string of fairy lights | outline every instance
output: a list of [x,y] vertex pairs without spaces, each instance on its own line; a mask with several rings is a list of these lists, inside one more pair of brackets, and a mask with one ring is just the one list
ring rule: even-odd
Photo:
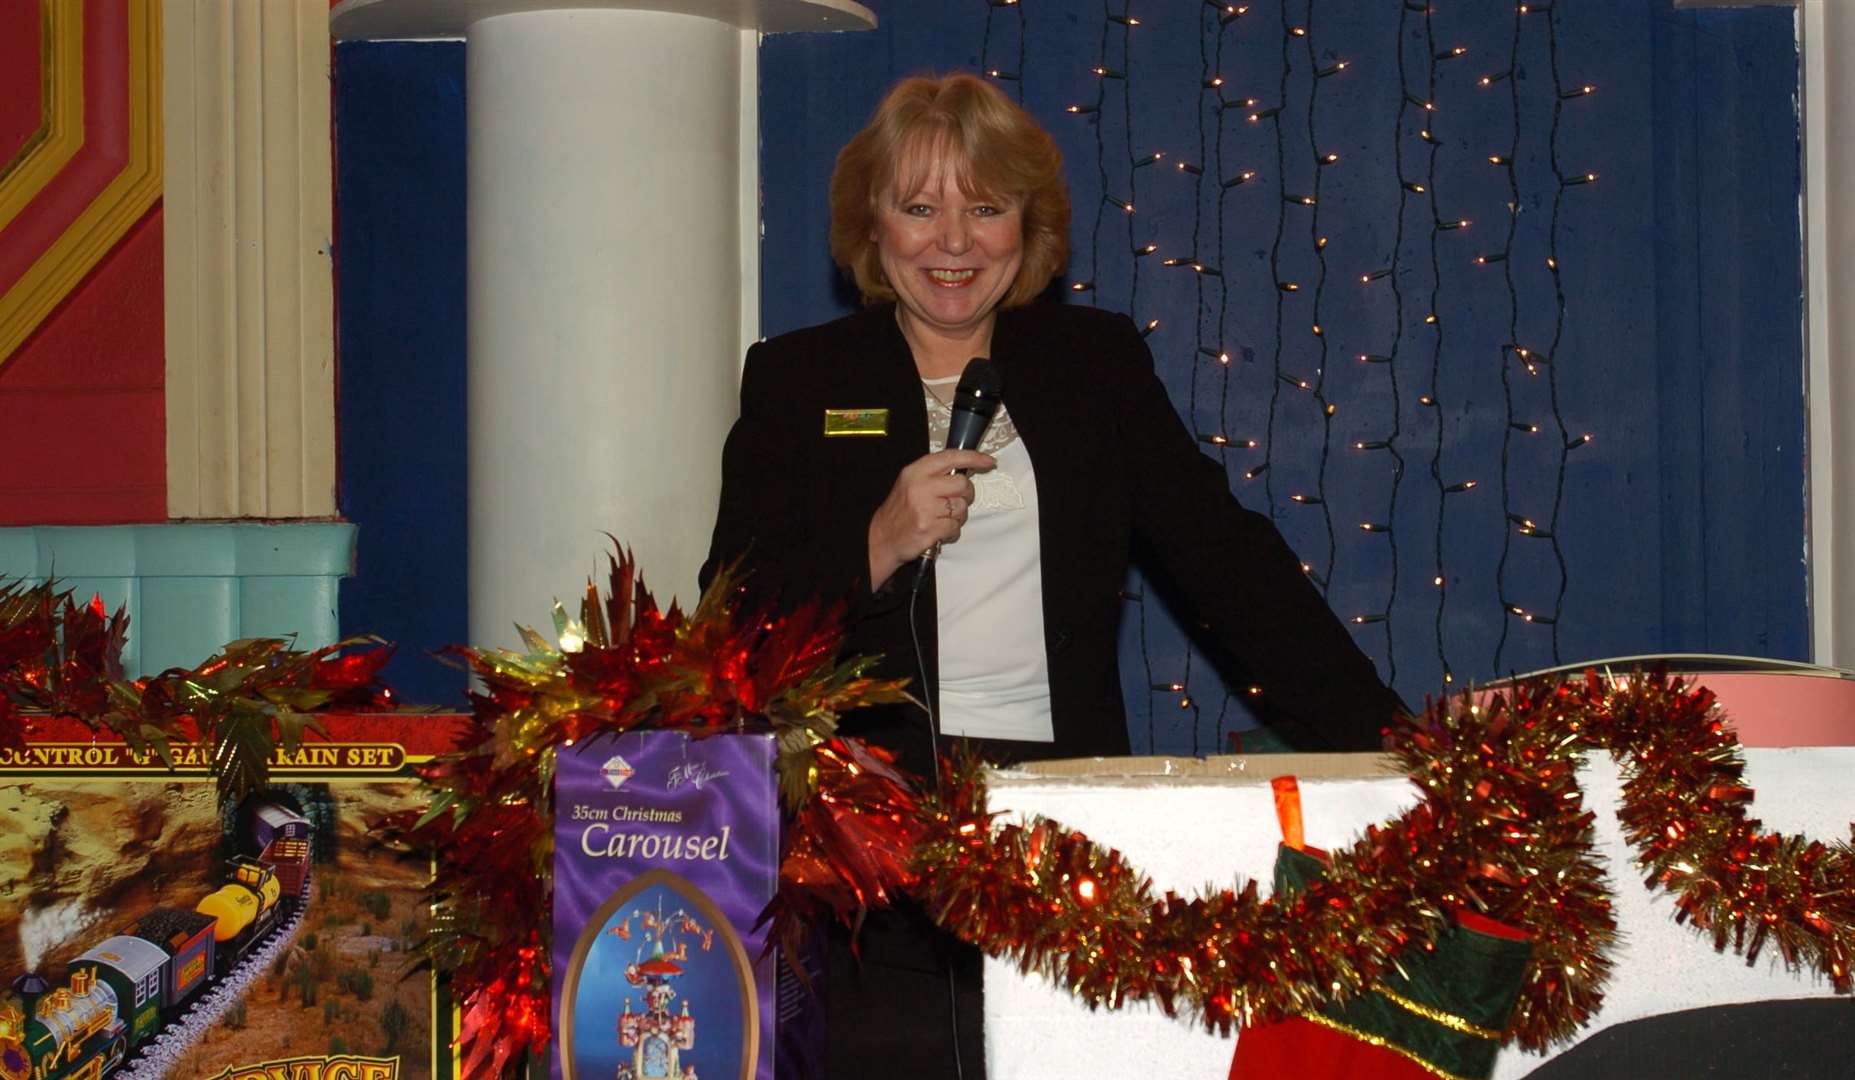
[[[1381,260],[1378,268],[1361,273],[1361,285],[1368,288],[1383,280],[1393,296],[1391,332],[1376,351],[1358,353],[1358,362],[1369,369],[1382,369],[1393,403],[1403,401],[1399,377],[1406,312],[1403,279],[1404,224],[1409,203],[1416,194],[1401,180],[1406,174],[1405,141],[1406,106],[1402,89],[1408,82],[1403,43],[1409,4],[1400,6],[1395,54],[1399,90],[1392,108],[1392,173],[1397,207],[1388,256]],[[1382,452],[1391,462],[1384,522],[1395,523],[1406,466],[1405,452],[1399,442],[1404,436],[1401,408],[1391,409],[1387,428],[1374,434],[1364,434],[1354,443],[1355,450]],[[1396,606],[1400,566],[1396,528],[1385,529],[1390,569],[1384,602],[1369,618],[1383,627],[1387,661],[1386,682],[1396,683],[1397,649],[1390,616]],[[1364,624],[1369,616],[1354,615],[1355,624]],[[1439,629],[1438,654],[1443,656]],[[1445,657],[1442,668],[1449,669]]]
[[[1395,36],[1363,41],[1346,18],[1326,29],[1319,0],[1279,0],[1269,8],[1204,0],[1197,10],[1196,144],[1182,152],[1141,141],[1145,124],[1134,84],[1178,78],[1185,68],[1169,59],[1135,71],[1136,35],[1153,32],[1131,0],[1101,0],[1093,59],[1076,62],[1091,93],[1061,108],[1093,137],[1093,161],[1071,159],[1072,178],[1094,164],[1094,204],[1079,194],[1068,291],[1075,300],[1126,312],[1150,340],[1160,365],[1185,373],[1183,412],[1205,452],[1222,462],[1240,498],[1282,523],[1317,589],[1357,609],[1341,611],[1393,683],[1415,643],[1394,634],[1421,624],[1446,684],[1462,665],[1478,678],[1503,674],[1513,655],[1560,657],[1559,629],[1570,572],[1559,538],[1572,454],[1592,437],[1573,433],[1558,379],[1568,308],[1560,254],[1568,193],[1597,179],[1561,162],[1560,121],[1593,87],[1562,80],[1558,7],[1571,0],[1500,7],[1511,24],[1504,69],[1477,73],[1470,48],[1443,38],[1436,6],[1426,0],[1396,0]],[[1267,692],[1263,685],[1223,686],[1215,710],[1193,696],[1193,649],[1174,647],[1144,583],[1123,593],[1139,635],[1149,747],[1165,724],[1189,723],[1192,752],[1224,748],[1235,700]],[[1507,303],[1506,338],[1499,345],[1503,419],[1498,463],[1480,459],[1456,431],[1487,410],[1449,388],[1477,370],[1475,330],[1445,333],[1461,306],[1456,263],[1499,269]],[[1485,136],[1461,129],[1444,139],[1444,117],[1471,113],[1469,94],[1506,93],[1513,123],[1485,160],[1503,172],[1508,221],[1489,242],[1451,207],[1470,193],[1454,147]],[[1449,601],[1465,544],[1493,547],[1492,536],[1470,535],[1487,514],[1453,515],[1452,504],[1484,488],[1496,478],[1503,528],[1491,591],[1503,609],[1491,658],[1449,631],[1459,620],[1486,621]],[[986,0],[980,65],[1023,101],[1027,43],[1038,25],[1023,0]],[[1357,60],[1377,59],[1376,78],[1395,81],[1381,113],[1392,121],[1390,142],[1357,161],[1327,141],[1332,110],[1369,108],[1377,83],[1352,84]],[[1523,244],[1521,209],[1538,184],[1541,157],[1551,168],[1550,223],[1542,235],[1551,296],[1515,274]],[[1396,219],[1364,247],[1354,204],[1325,202],[1331,177],[1395,185]],[[1552,119],[1544,140],[1521,120],[1542,79],[1528,75],[1528,34],[1546,52]],[[1427,548],[1432,594],[1399,592],[1411,537]],[[1182,309],[1190,299],[1192,334],[1163,333],[1151,312]],[[1248,294],[1240,279],[1251,259],[1274,287],[1270,301]],[[1431,489],[1411,502],[1405,472],[1422,461]],[[1494,11],[1478,8],[1450,15],[1457,32]],[[1191,200],[1188,213],[1137,213],[1152,198],[1167,207]],[[1361,342],[1337,368],[1333,340]],[[1016,17],[1016,59],[998,25]],[[1171,108],[1177,95],[1153,92],[1148,97]],[[1515,633],[1544,632],[1520,650]],[[1556,433],[1556,452],[1534,453]],[[1341,541],[1355,527],[1366,539]]]
[[[1556,451],[1552,475],[1553,494],[1542,524],[1523,511],[1508,475],[1508,445],[1523,427],[1528,435],[1539,434],[1539,424],[1516,417],[1508,394],[1509,426],[1504,439],[1502,489],[1504,518],[1512,527],[1505,532],[1497,577],[1505,617],[1495,651],[1495,670],[1500,671],[1510,635],[1518,626],[1542,626],[1548,629],[1554,663],[1560,662],[1560,623],[1569,575],[1559,531],[1570,454],[1593,441],[1589,432],[1573,436],[1561,406],[1559,387],[1559,347],[1563,338],[1566,304],[1559,250],[1562,211],[1568,190],[1597,181],[1597,173],[1567,172],[1560,156],[1560,127],[1567,104],[1594,94],[1596,87],[1584,83],[1568,88],[1560,71],[1557,3],[1522,3],[1516,7],[1515,53],[1505,71],[1485,77],[1484,84],[1503,82],[1514,99],[1517,146],[1519,106],[1516,77],[1521,22],[1543,22],[1551,81],[1551,124],[1547,144],[1553,187],[1545,264],[1553,287],[1552,328],[1544,351],[1526,346],[1514,332],[1503,348],[1534,379],[1544,370]],[[1508,564],[1517,539],[1547,542],[1558,583],[1549,606],[1527,606],[1509,593]],[[1507,170],[1511,190],[1518,190],[1514,172],[1517,149],[1511,149],[1500,164]],[[1504,390],[1511,385],[1508,356],[1502,362]],[[1511,258],[1507,266],[1510,293],[1513,289]]]
[[[1306,0],[1305,16],[1299,25],[1290,25],[1289,0],[1281,1],[1284,76],[1292,70],[1290,53],[1298,43],[1305,53],[1307,64],[1305,120],[1312,190],[1306,195],[1284,191],[1281,203],[1285,209],[1305,208],[1308,224],[1308,238],[1316,269],[1308,324],[1314,345],[1312,386],[1304,376],[1297,381],[1311,393],[1321,430],[1314,495],[1291,494],[1291,501],[1319,506],[1325,540],[1324,581],[1317,581],[1324,591],[1337,573],[1337,539],[1327,483],[1338,404],[1329,396],[1327,339],[1322,326],[1322,305],[1328,284],[1327,239],[1321,229],[1323,182],[1328,168],[1339,163],[1339,154],[1324,152],[1315,129],[1321,88],[1327,79],[1344,71],[1349,64],[1344,58],[1322,66],[1316,60],[1314,27],[1317,8],[1316,0]],[[1278,158],[1287,143],[1278,117]],[[1383,527],[1368,522],[1361,527],[1383,531]],[[1289,180],[1286,168],[1280,173],[1285,186]]]
[[[1017,100],[1023,103],[1023,75],[1026,59],[1025,42],[1024,9],[1019,0],[986,0],[984,31],[979,64],[990,78],[1009,84]],[[1016,17],[1017,45],[1015,65],[1008,67],[996,66],[992,51],[993,25],[994,17],[1002,10],[1010,10]]]
[[[1508,258],[1515,245],[1521,197],[1517,166],[1523,122],[1518,80],[1512,76],[1520,64],[1525,9],[1516,5],[1512,18],[1512,29],[1506,69],[1481,77],[1481,87],[1504,86],[1507,92],[1512,120],[1512,136],[1504,149],[1488,155],[1490,164],[1502,169],[1507,186],[1509,210],[1505,240],[1500,250],[1476,256],[1478,265],[1499,264],[1507,296],[1508,324],[1506,339],[1498,345],[1498,358],[1506,420],[1500,455],[1500,488],[1504,522],[1511,522],[1509,464],[1515,450],[1516,433],[1537,437],[1540,431],[1539,424],[1521,417],[1515,406],[1514,368],[1511,344],[1519,340],[1520,298],[1514,277],[1515,261]],[[1514,533],[1504,530],[1496,576],[1504,609],[1508,606],[1505,597],[1506,568],[1512,552]],[[1504,651],[1509,626],[1506,609],[1503,613],[1496,657]],[[1534,364],[1527,370],[1538,371]]]
[[[1132,314],[1140,310],[1141,263],[1159,249],[1157,244],[1140,236],[1136,216],[1141,172],[1163,161],[1164,152],[1137,150],[1133,90],[1134,79],[1131,34],[1142,22],[1133,12],[1131,0],[1102,0],[1099,44],[1095,63],[1088,69],[1095,82],[1094,101],[1068,105],[1066,112],[1092,120],[1099,191],[1089,235],[1087,272],[1075,276],[1069,287],[1073,294],[1094,294],[1098,303],[1105,302],[1096,284],[1100,278],[1104,223],[1110,214],[1124,219],[1127,260],[1127,285],[1123,310]],[[1142,646],[1143,671],[1149,687],[1179,696],[1179,706],[1197,714],[1197,705],[1184,690],[1189,681],[1189,655],[1177,679],[1156,683],[1148,633],[1145,591],[1125,591],[1122,598],[1134,605]],[[1109,85],[1118,85],[1118,113],[1122,135],[1120,175],[1111,175],[1104,114],[1113,107]],[[1157,720],[1150,695],[1145,713],[1149,746],[1157,737]],[[1141,323],[1141,334],[1150,336],[1160,325],[1156,319]]]
[[[1427,247],[1430,286],[1422,321],[1429,334],[1429,361],[1425,392],[1417,396],[1417,403],[1434,413],[1428,471],[1434,489],[1433,586],[1438,589],[1433,622],[1434,638],[1445,684],[1454,681],[1444,633],[1449,589],[1445,553],[1449,482],[1445,478],[1443,459],[1446,442],[1445,412],[1441,400],[1445,331],[1440,317],[1442,269],[1440,254],[1441,229],[1437,225],[1440,216],[1436,206],[1437,161],[1442,143],[1435,104],[1439,61],[1433,23],[1434,9],[1424,0],[1402,0],[1399,14],[1400,42],[1404,41],[1403,29],[1413,11],[1422,15],[1425,59],[1423,93],[1414,94],[1406,71],[1404,50],[1399,47],[1399,103],[1400,143],[1405,119],[1415,110],[1422,144],[1425,184],[1412,182],[1400,171],[1396,179],[1404,193],[1425,197],[1429,205]],[[1463,492],[1474,482],[1463,480]]]
[[[1195,160],[1177,162],[1178,171],[1192,177],[1193,211],[1192,238],[1185,255],[1165,259],[1162,265],[1190,269],[1194,286],[1194,352],[1188,365],[1190,374],[1187,417],[1198,417],[1198,391],[1207,358],[1213,364],[1218,385],[1218,422],[1212,430],[1198,432],[1199,441],[1214,450],[1228,473],[1231,448],[1238,445],[1252,450],[1258,445],[1254,439],[1233,440],[1228,433],[1232,351],[1223,337],[1229,314],[1230,280],[1217,265],[1208,266],[1197,256],[1204,243],[1203,210],[1206,171],[1203,163],[1212,162],[1215,187],[1214,221],[1215,251],[1225,251],[1226,199],[1245,182],[1226,182],[1223,115],[1233,105],[1224,98],[1225,45],[1231,25],[1248,12],[1247,8],[1206,0],[1199,11],[1200,90],[1195,111],[1198,153]],[[1213,750],[1220,745],[1233,698],[1229,688],[1219,680],[1220,702],[1214,717]],[[1203,711],[1192,703],[1192,753],[1201,753]],[[1217,294],[1216,320],[1209,334],[1205,324],[1210,309],[1206,299],[1206,281],[1215,282]],[[1190,685],[1192,653],[1188,648],[1183,653],[1181,685]],[[1207,114],[1212,122],[1209,135],[1206,126]],[[1153,694],[1149,683],[1149,710]],[[1143,631],[1143,652],[1148,647]]]

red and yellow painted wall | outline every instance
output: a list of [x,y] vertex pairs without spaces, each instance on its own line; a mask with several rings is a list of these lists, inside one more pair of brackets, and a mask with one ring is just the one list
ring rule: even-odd
[[0,525],[150,522],[167,518],[165,452],[160,18],[157,0],[0,0]]
[[353,570],[354,527],[339,519],[335,487],[334,345],[328,12],[299,0],[0,0],[0,580],[56,578],[76,592],[128,607],[132,621],[126,660],[144,670],[197,663],[230,639],[293,634],[309,645],[334,640],[338,580]]

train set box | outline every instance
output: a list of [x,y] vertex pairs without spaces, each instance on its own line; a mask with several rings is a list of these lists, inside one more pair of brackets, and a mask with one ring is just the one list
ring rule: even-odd
[[412,712],[319,716],[325,736],[274,758],[267,786],[235,805],[221,805],[203,753],[183,746],[175,767],[101,738],[75,722],[35,720],[25,748],[0,750],[0,1080],[450,1080],[456,1073],[451,1047],[452,1012],[427,972],[411,970],[428,918],[429,862],[382,844],[372,829],[386,815],[422,805],[412,767],[450,748],[461,727],[456,717]]
[[635,732],[599,739],[558,753],[555,791],[554,964],[555,1039],[551,1065],[553,1080],[772,1080],[777,1049],[782,1075],[798,1075],[802,1024],[816,1013],[789,1009],[782,1028],[775,1002],[802,1003],[789,975],[780,995],[779,964],[766,948],[767,928],[757,922],[777,887],[780,821],[774,774],[774,741],[769,735],[726,735],[697,740],[677,732]]

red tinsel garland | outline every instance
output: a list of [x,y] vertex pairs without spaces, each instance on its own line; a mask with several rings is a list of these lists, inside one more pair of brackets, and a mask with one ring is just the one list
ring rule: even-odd
[[[775,620],[737,610],[726,574],[691,615],[658,611],[627,556],[613,559],[610,597],[590,587],[577,621],[556,610],[561,652],[530,632],[528,653],[458,650],[486,688],[473,696],[472,740],[422,771],[434,801],[426,814],[387,822],[386,832],[438,854],[428,960],[449,975],[461,1006],[465,1077],[501,1075],[550,1038],[546,929],[550,924],[552,759],[557,748],[600,733],[656,727],[702,734],[756,728],[778,735],[781,791],[791,816],[776,903],[777,937],[790,942],[807,918],[846,917],[910,891],[948,928],[992,953],[1044,973],[1093,1006],[1146,998],[1219,1029],[1310,1009],[1360,992],[1405,949],[1425,947],[1449,909],[1470,908],[1532,932],[1536,951],[1507,1039],[1536,1050],[1570,1037],[1600,1007],[1615,927],[1574,770],[1584,752],[1609,751],[1624,771],[1621,821],[1647,885],[1673,894],[1678,918],[1752,962],[1773,945],[1787,967],[1821,972],[1846,994],[1855,939],[1855,847],[1766,831],[1751,817],[1741,749],[1710,693],[1659,672],[1519,687],[1476,705],[1469,694],[1440,701],[1393,732],[1393,754],[1423,792],[1421,804],[1334,855],[1327,880],[1279,904],[1250,886],[1187,897],[1154,894],[1149,880],[1120,856],[1047,819],[999,826],[987,809],[981,762],[951,762],[940,790],[926,793],[883,752],[834,734],[840,711],[904,697],[898,684],[866,678],[866,662],[837,663],[839,614],[815,607]],[[305,653],[276,640],[237,642],[199,668],[125,681],[120,660],[127,619],[44,586],[0,585],[0,747],[20,747],[31,713],[70,714],[161,753],[191,725],[208,744],[222,794],[231,798],[260,784],[274,748],[293,745],[321,707],[387,704],[376,674],[391,652],[364,638]]]
[[1827,974],[1838,994],[1851,992],[1850,957],[1855,945],[1855,847],[1844,841],[1827,843],[1800,835],[1768,832],[1746,810],[1755,793],[1743,783],[1744,759],[1739,744],[1709,689],[1672,682],[1661,674],[1609,681],[1591,672],[1582,683],[1558,688],[1562,719],[1589,747],[1608,749],[1624,768],[1624,787],[1620,820],[1649,888],[1661,888],[1674,895],[1678,922],[1690,922],[1709,937],[1716,950],[1731,949],[1753,964],[1768,944],[1778,947],[1785,967]]
[[1588,749],[1612,752],[1625,773],[1621,819],[1650,885],[1675,893],[1678,915],[1752,963],[1767,942],[1775,942],[1787,967],[1827,973],[1838,992],[1849,992],[1848,952],[1855,943],[1855,854],[1850,845],[1768,833],[1746,815],[1741,751],[1708,691],[1656,673],[1613,679],[1591,672],[1583,681],[1517,689],[1476,706],[1470,694],[1438,703],[1394,734],[1394,754],[1425,794],[1418,806],[1335,855],[1328,879],[1283,903],[1257,897],[1254,885],[1187,898],[1152,896],[1150,882],[1118,855],[1047,819],[994,829],[986,809],[982,770],[973,762],[952,770],[951,790],[933,804],[934,826],[917,848],[920,893],[943,925],[987,951],[1043,973],[1087,1003],[1113,1008],[1131,999],[1152,999],[1169,1012],[1193,1014],[1217,1030],[1298,1013],[1359,993],[1405,948],[1426,944],[1447,907],[1469,907],[1532,933],[1535,954],[1506,1040],[1537,1050],[1572,1037],[1600,1006],[1616,926],[1573,769]]
[[[613,562],[611,601],[589,589],[578,623],[557,612],[556,631],[587,646],[563,657],[531,634],[530,654],[464,652],[489,691],[476,699],[480,743],[427,774],[439,798],[409,836],[437,846],[445,916],[431,944],[477,1022],[464,1035],[468,1060],[489,1075],[522,1050],[541,1052],[548,1034],[545,944],[525,928],[547,925],[552,749],[600,731],[658,727],[699,733],[760,721],[779,734],[781,785],[791,817],[774,916],[779,939],[790,942],[805,918],[846,917],[910,891],[948,928],[990,952],[1042,972],[1093,1006],[1146,998],[1219,1029],[1303,1011],[1361,992],[1407,948],[1424,948],[1451,910],[1470,908],[1532,932],[1536,950],[1507,1039],[1536,1050],[1569,1038],[1600,1008],[1616,924],[1574,770],[1584,751],[1609,750],[1625,767],[1623,822],[1651,884],[1675,891],[1680,914],[1752,959],[1773,939],[1789,964],[1822,970],[1847,991],[1847,955],[1855,934],[1855,868],[1849,848],[1766,834],[1744,814],[1743,760],[1709,693],[1658,674],[1519,687],[1477,704],[1469,694],[1439,701],[1393,732],[1393,754],[1424,794],[1419,805],[1335,854],[1326,880],[1284,902],[1260,897],[1254,885],[1195,896],[1154,895],[1149,880],[1118,855],[1049,820],[998,826],[987,808],[981,763],[951,762],[940,790],[922,795],[886,754],[833,734],[839,710],[900,696],[899,687],[863,679],[859,665],[830,666],[838,644],[834,617],[813,608],[773,622],[735,611],[725,579],[690,617],[658,613],[627,560]],[[478,855],[494,839],[530,870]]]
[[842,639],[842,612],[813,605],[777,618],[740,610],[732,572],[721,573],[692,613],[659,610],[625,551],[611,558],[608,595],[589,585],[576,620],[556,606],[555,630],[564,652],[531,631],[524,631],[527,651],[455,650],[482,683],[462,750],[436,759],[420,772],[434,799],[425,814],[401,814],[381,823],[384,836],[433,851],[437,868],[431,891],[437,913],[425,944],[425,959],[448,977],[467,1019],[457,1037],[464,1063],[461,1080],[502,1074],[524,1055],[540,1056],[550,1040],[549,953],[553,843],[552,816],[555,753],[582,740],[635,729],[676,730],[699,736],[729,731],[770,731],[777,736],[781,794],[796,822],[783,855],[781,901],[771,912],[777,938],[794,941],[805,918],[887,902],[906,864],[916,798],[884,753],[835,737],[836,715],[854,706],[904,700],[899,683],[867,678],[868,661],[837,662]]

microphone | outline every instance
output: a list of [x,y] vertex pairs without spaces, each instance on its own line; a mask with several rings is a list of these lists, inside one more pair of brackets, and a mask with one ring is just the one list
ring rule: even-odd
[[[1002,400],[1000,377],[994,365],[986,358],[976,357],[971,359],[963,371],[954,395],[946,449],[974,450],[978,447]],[[918,558],[917,568],[924,571],[937,554],[940,545],[936,544]],[[970,470],[957,468],[956,473],[967,474]],[[921,580],[917,577],[916,588]]]
[[976,450],[998,409],[1001,399],[1001,381],[995,367],[987,358],[972,358],[963,371],[955,392],[946,449]]

